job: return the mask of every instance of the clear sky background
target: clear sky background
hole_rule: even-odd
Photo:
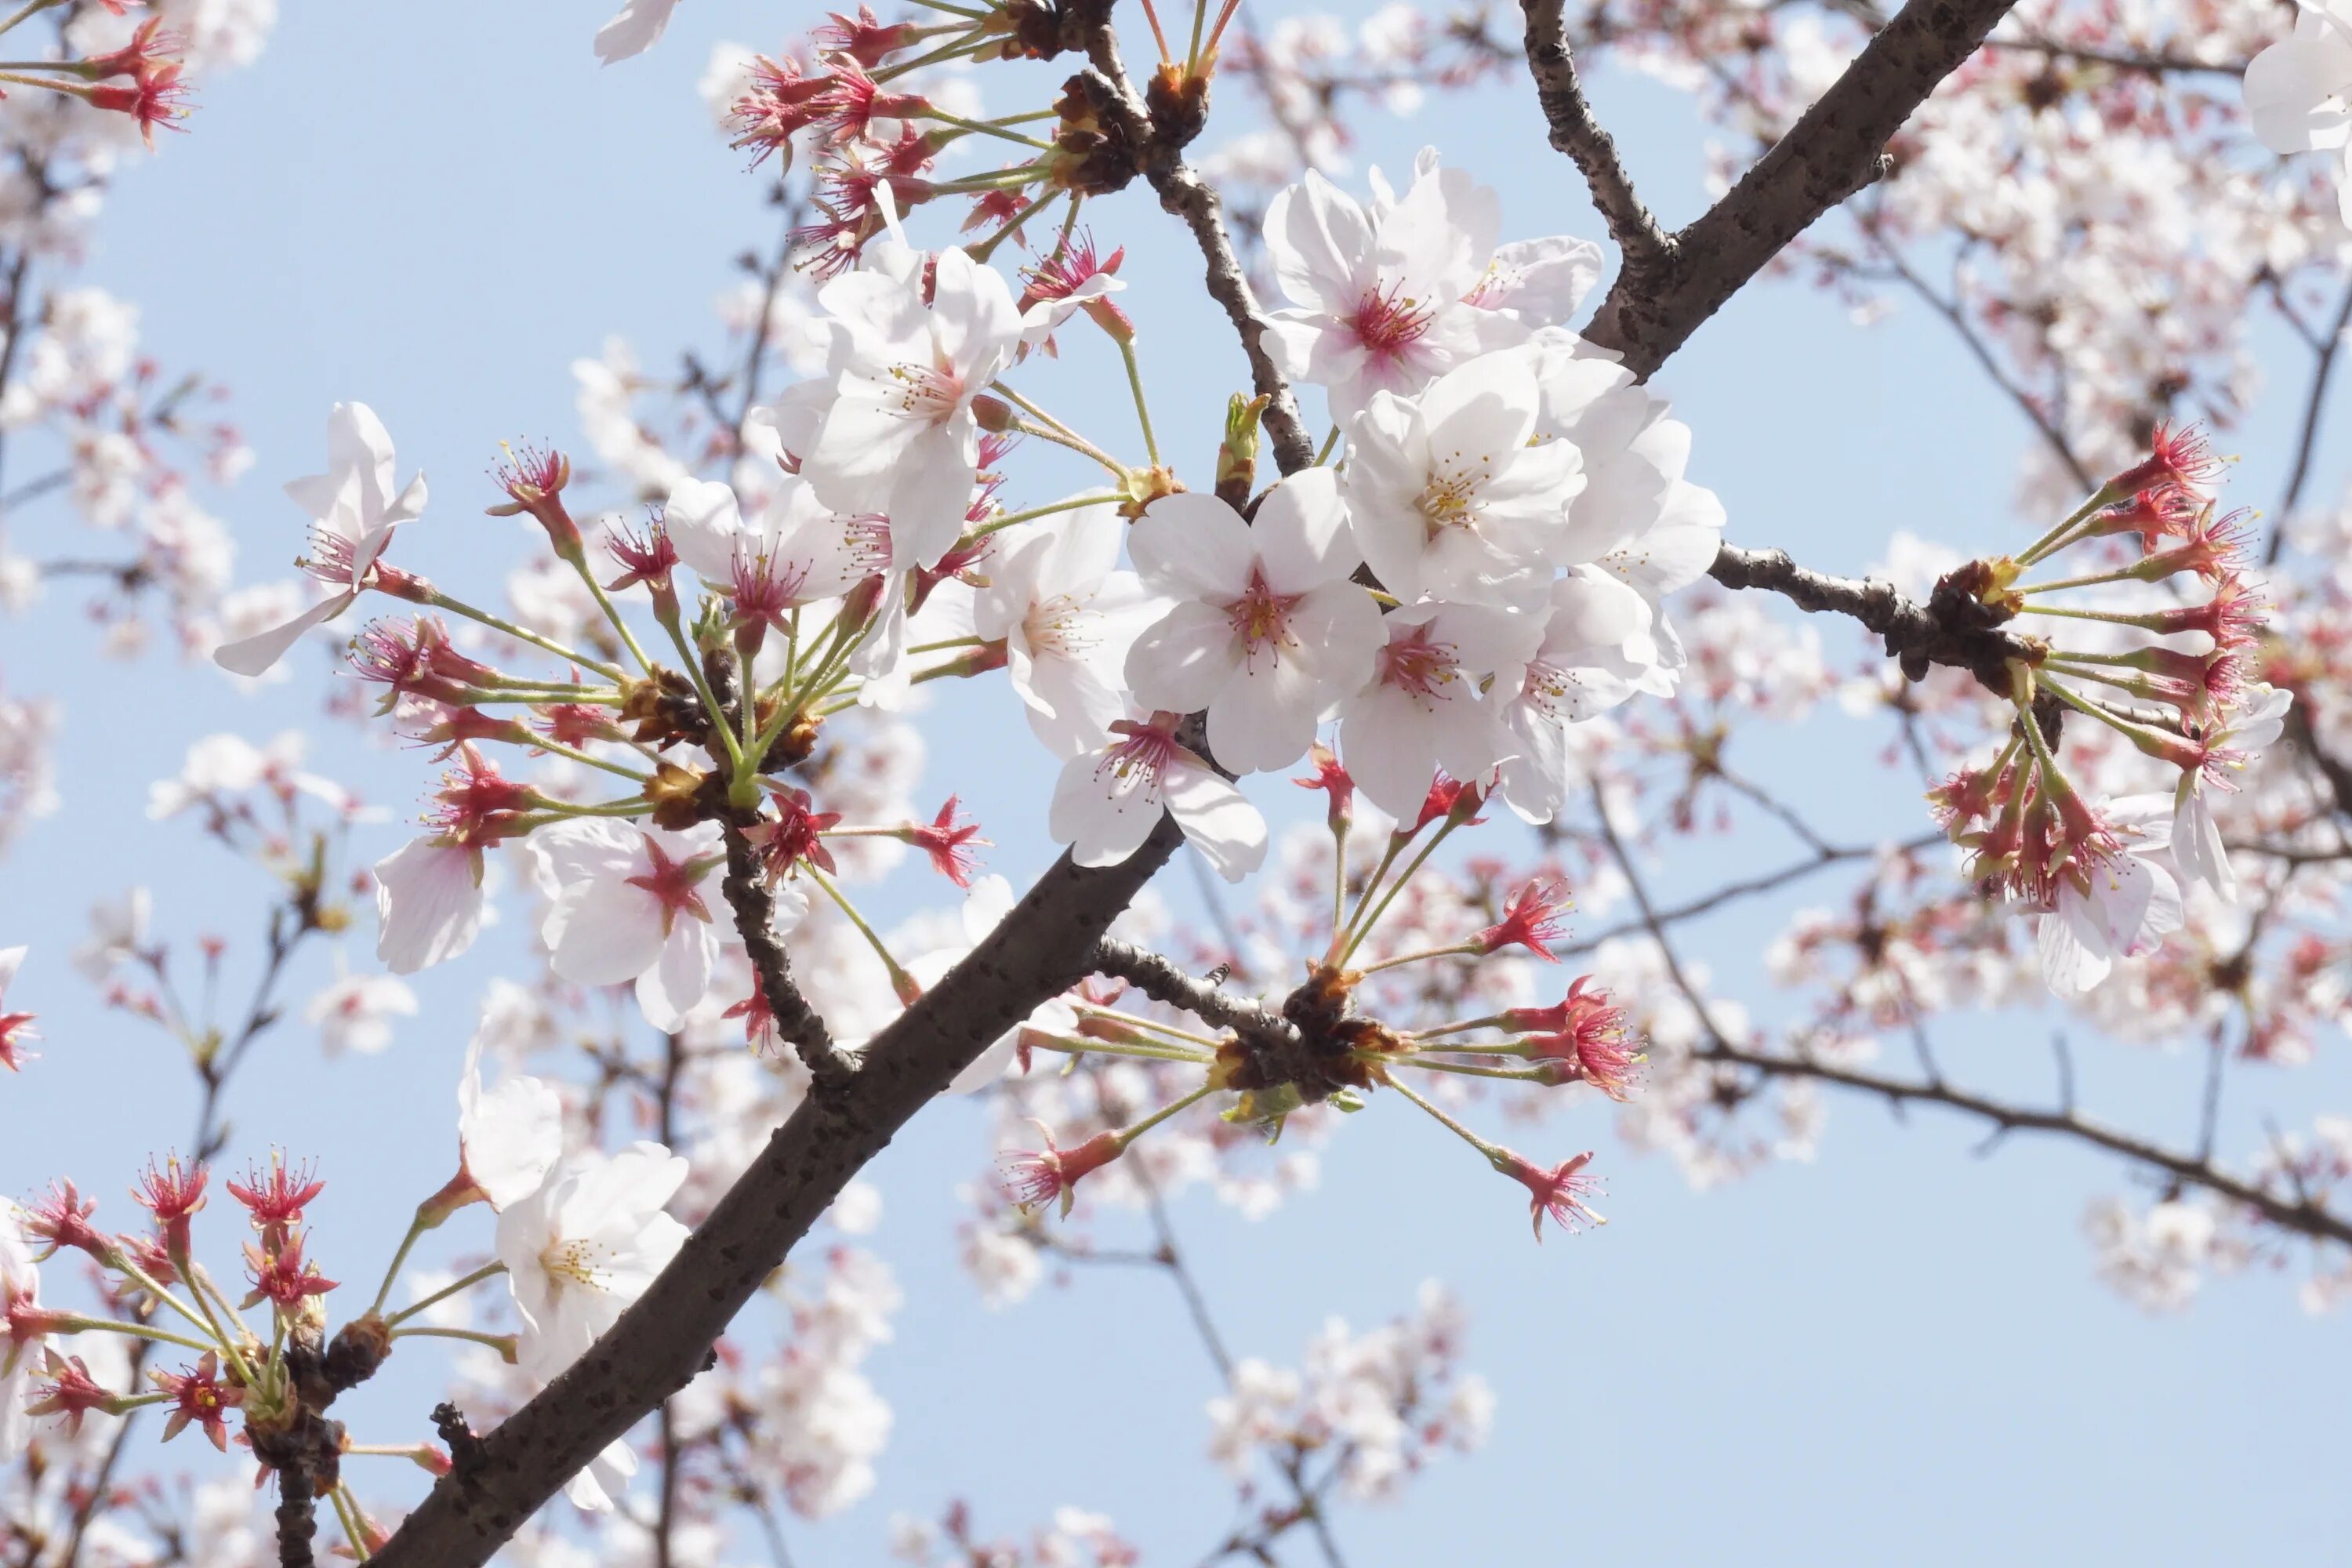
[[[1612,1181],[1607,1231],[1535,1247],[1513,1194],[1419,1117],[1360,1116],[1328,1147],[1323,1187],[1249,1225],[1200,1197],[1175,1215],[1237,1352],[1291,1364],[1328,1313],[1364,1327],[1409,1310],[1423,1279],[1444,1279],[1472,1311],[1467,1360],[1501,1394],[1490,1448],[1437,1468],[1395,1507],[1345,1510],[1336,1525],[1350,1563],[1862,1563],[2323,1562],[2352,1537],[2339,1441],[2352,1387],[2344,1320],[2305,1318],[2286,1279],[2226,1281],[2180,1316],[2152,1320],[2096,1284],[2078,1225],[2087,1198],[2126,1184],[2111,1163],[2024,1138],[1978,1159],[1970,1126],[1838,1100],[1821,1160],[1695,1195],[1670,1164],[1613,1149],[1599,1115],[1544,1130],[1554,1156],[1599,1142]],[[147,352],[226,382],[259,462],[241,487],[209,502],[234,522],[252,582],[299,547],[299,517],[276,485],[319,468],[325,412],[336,398],[371,402],[435,497],[402,547],[431,576],[487,585],[517,551],[511,526],[478,517],[499,437],[578,438],[568,363],[620,331],[656,370],[719,338],[710,310],[738,251],[772,243],[762,185],[713,136],[693,85],[719,38],[772,47],[814,17],[777,5],[691,0],[651,57],[600,71],[588,50],[602,5],[291,5],[258,66],[207,84],[201,118],[122,182],[86,277],[141,305]],[[982,1119],[960,1104],[927,1113],[873,1169],[888,1204],[876,1238],[908,1296],[894,1339],[866,1366],[898,1418],[877,1494],[837,1521],[791,1530],[796,1562],[822,1568],[876,1561],[887,1517],[971,1498],[983,1531],[1024,1531],[1064,1502],[1109,1512],[1155,1563],[1194,1562],[1225,1529],[1230,1491],[1203,1458],[1215,1378],[1163,1279],[1108,1270],[989,1315],[953,1264],[954,1188],[982,1168]],[[263,880],[182,824],[146,822],[144,793],[200,735],[228,728],[260,742],[315,713],[316,677],[246,698],[207,668],[93,665],[70,586],[1,630],[11,689],[64,699],[63,808],[0,862],[0,941],[35,943],[21,994],[44,1014],[46,1058],[0,1088],[0,1190],[23,1195],[70,1173],[121,1214],[132,1165],[187,1132],[194,1104],[159,1037],[106,1015],[63,961],[89,899],[139,880],[155,889],[162,934],[226,931],[249,964]],[[1788,545],[1811,565],[1858,571],[1894,525],[1969,550],[2017,537],[2008,497],[2027,431],[1935,323],[1912,310],[1863,331],[1830,301],[1785,282],[1749,289],[1660,379],[1696,434],[1693,476],[1722,494],[1737,542]],[[425,1008],[383,1056],[326,1064],[299,1021],[282,1027],[233,1097],[238,1156],[280,1142],[321,1154],[331,1188],[314,1217],[331,1273],[371,1280],[418,1195],[446,1174],[452,1089],[475,1006],[512,933],[418,981]],[[1599,231],[1571,166],[1545,148],[1531,94],[1514,80],[1406,122],[1367,115],[1366,161],[1401,168],[1425,139],[1504,191],[1507,237]],[[1847,838],[1919,832],[1915,785],[1871,766],[1880,737],[1830,711],[1803,738],[1752,742],[1750,771],[1804,790]],[[1604,75],[1594,94],[1653,202],[1677,223],[1699,209],[1703,133],[1674,94]],[[1198,314],[1144,342],[1164,438],[1196,467],[1243,364],[1223,328]],[[2082,1046],[2085,1107],[2181,1143],[2194,1139],[2198,1053]],[[919,797],[974,797],[1014,881],[1045,864],[1041,753],[980,778],[935,765]],[[1939,1036],[1949,1069],[2022,1097],[2047,1093],[2046,1020],[1958,1019]],[[2224,1119],[2224,1152],[2251,1151],[2264,1106],[2291,1126],[2348,1099],[2334,1059],[2300,1073],[2242,1068]],[[1097,237],[1128,246],[1137,298],[1189,289],[1197,263],[1179,227],[1133,195],[1091,209]],[[426,776],[422,761],[317,725],[324,766],[404,816]],[[1772,927],[1744,912],[1692,929],[1688,945],[1739,995]],[[2232,445],[2250,504],[2276,493],[2289,416],[2277,396]],[[424,1436],[429,1379],[373,1386],[359,1407],[373,1441]],[[1657,879],[1669,897],[1790,850],[1758,828]],[[935,760],[1011,720],[1001,703],[932,731]],[[2338,409],[2316,498],[2341,493],[2347,412]],[[351,964],[373,964],[372,924],[351,940]]]

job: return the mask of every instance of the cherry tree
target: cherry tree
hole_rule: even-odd
[[[2253,1068],[2294,1069],[2341,1037],[2352,784],[2351,510],[2314,502],[2327,395],[2352,319],[2344,148],[2352,117],[2352,15],[2343,7],[1937,0],[1743,8],[1651,0],[1330,17],[1034,0],[788,18],[773,53],[721,48],[703,85],[716,123],[783,230],[724,303],[725,347],[656,376],[619,341],[574,366],[580,441],[485,447],[489,479],[425,478],[367,402],[324,409],[323,454],[239,535],[299,544],[299,578],[244,573],[188,479],[229,483],[252,461],[207,385],[141,359],[131,305],[64,280],[114,168],[185,122],[187,78],[251,60],[273,20],[268,0],[37,0],[0,21],[6,207],[0,434],[35,432],[58,466],[0,491],[0,605],[87,578],[103,651],[139,659],[154,629],[279,710],[277,738],[204,737],[149,805],[268,874],[257,950],[184,941],[146,889],[105,890],[80,945],[31,922],[0,931],[0,1091],[40,1115],[44,998],[69,958],[127,1030],[158,1031],[190,1064],[194,1121],[142,1093],[160,1152],[142,1173],[68,1171],[0,1215],[0,1560],[34,1568],[103,1563],[719,1562],[858,1501],[885,1461],[893,1410],[863,1368],[904,1299],[877,1251],[871,1163],[946,1095],[985,1107],[957,1245],[991,1304],[1121,1265],[1166,1279],[1219,1374],[1206,1446],[1236,1498],[1212,1559],[1342,1558],[1331,1520],[1483,1441],[1497,1395],[1464,1359],[1465,1308],[1437,1283],[1368,1331],[1335,1319],[1286,1367],[1228,1348],[1169,1202],[1194,1185],[1254,1215],[1312,1183],[1318,1150],[1380,1117],[1412,1118],[1542,1245],[1607,1225],[1603,1181],[1719,1183],[1815,1152],[1829,1101],[1924,1109],[2100,1152],[2133,1184],[2084,1217],[2095,1269],[2135,1302],[2177,1308],[2220,1272],[2275,1270],[2313,1313],[2352,1292],[2352,1121],[2273,1076],[2259,1143],[2228,1147],[2220,1105]],[[1948,330],[2030,432],[2005,531],[1941,542],[1887,528],[1883,570],[1846,577],[1749,535],[1703,479],[1709,436],[1668,402],[1674,355],[1740,291],[1808,286],[1865,322],[1914,308]],[[312,1228],[318,1132],[231,1129],[224,1097],[300,1019],[330,1054],[383,1051],[420,1008],[412,976],[473,968],[481,1001],[442,1148],[366,1177],[415,1206],[392,1247]],[[1468,147],[1360,171],[1348,155],[1366,116],[1504,91],[1531,100],[1581,195],[1517,235]],[[1602,64],[1683,89],[1716,131],[1711,203],[1674,228],[1647,205],[1583,83]],[[1747,771],[1757,736],[1844,717],[1878,737],[1870,792],[1918,805],[1909,836],[1866,843]],[[1130,1563],[1139,1549],[1079,1498],[1048,1521],[993,1521],[944,1482],[938,1517],[896,1527],[908,1563]],[[2173,1143],[2078,1103],[2075,1054],[2186,1042],[2203,1055],[2197,1141]],[[54,704],[28,659],[0,688],[0,844],[58,810]],[[1938,1026],[1992,1010],[2025,1012],[2052,1040],[2048,1095],[2013,1099],[1948,1067]],[[924,755],[925,736],[999,684],[1039,781],[1014,820],[966,806],[1002,758]],[[425,806],[403,833],[310,763],[306,723],[394,740]],[[436,582],[409,543],[446,515],[479,510],[532,531],[525,566]],[[1727,907],[1773,909],[1768,989],[1719,986],[1696,927]],[[1663,891],[1737,824],[1786,836],[1793,858],[1680,900]],[[612,71],[675,41],[676,0],[633,0],[592,37]],[[238,1454],[268,1491],[133,1482],[194,1438]],[[2225,455],[2251,421],[2292,431],[2283,494],[2250,499]],[[1121,273],[1139,246],[1191,247],[1203,299],[1154,299]],[[1230,398],[1180,421],[1164,388],[1175,361],[1213,359]],[[2282,328],[2298,361],[2284,410],[2259,401],[2255,333]],[[992,870],[986,834],[1058,855],[1025,888]],[[341,673],[321,711],[297,712],[289,671],[332,658]],[[339,1401],[399,1378],[403,1426]],[[310,959],[348,934],[336,973],[294,1003]],[[26,517],[45,496],[70,504],[37,547]]]

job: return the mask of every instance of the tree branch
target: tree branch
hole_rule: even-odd
[[[1233,1028],[1242,1034],[1271,1038],[1294,1047],[1298,1043],[1297,1029],[1288,1020],[1267,1011],[1255,1000],[1234,994],[1189,974],[1166,956],[1116,939],[1105,938],[1097,942],[1087,963],[1093,971],[1122,979],[1152,999],[1190,1012],[1216,1026]]]
[[[1732,589],[1763,589],[1780,594],[1809,613],[1837,613],[1851,616],[1884,639],[1889,656],[1900,659],[1906,679],[1922,679],[1930,666],[1938,664],[1968,670],[1996,692],[2007,692],[2006,664],[2013,658],[2038,664],[2043,650],[2037,643],[2005,629],[1990,610],[1959,591],[1940,589],[1926,605],[1911,600],[1885,581],[1839,578],[1801,567],[1783,550],[1753,551],[1723,544],[1708,574],[1720,584]]]
[[[2031,1131],[2060,1135],[2108,1151],[2247,1207],[2280,1227],[2314,1238],[2352,1245],[2352,1220],[2312,1201],[2286,1199],[2225,1173],[2212,1163],[2128,1134],[2069,1110],[2016,1106],[1950,1086],[1889,1078],[1807,1058],[1752,1052],[1717,1040],[1694,1054],[1700,1059],[1739,1065],[1772,1076],[1802,1078],[1838,1085],[1887,1100],[1891,1104],[1923,1103],[1938,1105],[1990,1121],[1999,1134]]]
[[[1627,367],[1646,377],[1813,220],[1879,176],[1885,145],[1939,83],[1970,56],[2010,9],[2014,0],[1910,0],[1811,110],[1706,214],[1674,237],[1671,263],[1639,277],[1631,267],[1620,275],[1584,334],[1595,343],[1623,352]]]
[[[2347,288],[2327,336],[2314,344],[2316,357],[2305,403],[2294,463],[2277,510],[2277,518],[2264,556],[2265,564],[2274,564],[2282,552],[2291,516],[2305,485],[2315,451],[2317,435],[2334,369],[2352,321],[2352,286]]]
[[[1675,244],[1634,191],[1612,138],[1596,121],[1584,96],[1567,34],[1563,0],[1521,0],[1526,19],[1525,49],[1553,148],[1570,156],[1586,178],[1594,205],[1623,254],[1626,271],[1648,271],[1673,263]]]
[[[789,958],[774,931],[774,900],[757,851],[735,822],[723,826],[728,866],[722,887],[778,1035],[791,1043],[820,1088],[837,1089],[853,1076],[858,1064],[839,1049],[823,1018],[813,1009],[793,978]]]
[[[717,1336],[852,1177],[966,1065],[1040,1003],[1081,978],[1102,932],[1182,842],[1180,829],[1164,816],[1141,850],[1116,868],[1079,868],[1065,855],[975,950],[877,1036],[861,1055],[861,1067],[833,1090],[808,1096],[648,1289],[579,1361],[481,1440],[474,1463],[444,1478],[372,1562],[379,1568],[477,1568],[592,1457],[703,1371]]]
[[[1219,195],[1181,156],[1184,142],[1200,128],[1197,117],[1187,125],[1180,112],[1156,114],[1131,84],[1108,21],[1110,0],[1078,0],[1065,10],[1076,36],[1065,39],[1083,50],[1092,63],[1088,71],[1137,156],[1138,167],[1160,198],[1163,209],[1184,221],[1205,259],[1204,287],[1231,320],[1251,367],[1255,390],[1270,400],[1263,416],[1280,471],[1286,475],[1313,465],[1315,451],[1293,393],[1265,344],[1270,323],[1256,299],[1223,224]]]
[[[1742,1067],[1769,1076],[1799,1078],[1833,1084],[1885,1099],[1891,1106],[1930,1103],[1979,1117],[1992,1123],[1998,1136],[2026,1131],[2060,1135],[2108,1151],[2242,1205],[2287,1230],[2312,1237],[2352,1244],[2352,1217],[2338,1215],[2301,1194],[2292,1202],[2221,1171],[2209,1160],[2180,1153],[2087,1119],[2072,1110],[2071,1063],[2063,1068],[2066,1080],[2063,1109],[2044,1110],[2012,1105],[1944,1083],[1885,1077],[1804,1057],[1776,1055],[1734,1045],[1716,1025],[1702,995],[1684,969],[1628,851],[1608,819],[1605,803],[1596,790],[1594,802],[1602,837],[1623,875],[1670,978],[1694,1012],[1705,1039],[1691,1054],[1697,1060]]]

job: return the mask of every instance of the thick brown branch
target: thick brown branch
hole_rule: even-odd
[[[809,1095],[644,1295],[583,1358],[481,1440],[469,1463],[442,1480],[372,1562],[379,1568],[478,1568],[587,1460],[700,1373],[719,1333],[858,1170],[988,1045],[1042,1002],[1078,980],[1105,930],[1182,841],[1174,822],[1164,817],[1140,850],[1118,867],[1080,869],[1066,856],[1044,876],[994,931],[917,1003],[877,1036],[837,1091]]]
[[[738,825],[730,823],[723,830],[729,867],[721,886],[780,1037],[790,1042],[820,1087],[837,1088],[854,1074],[856,1064],[838,1048],[822,1017],[813,1009],[793,978],[789,958],[774,933],[775,901],[758,853]]]
[[[1927,605],[1912,600],[1884,581],[1839,578],[1801,567],[1782,550],[1753,551],[1725,544],[1708,572],[1717,583],[1732,589],[1762,589],[1778,593],[1810,613],[1832,612],[1850,616],[1884,639],[1889,656],[1899,659],[1907,679],[1920,679],[1933,664],[1969,670],[1993,690],[2007,692],[2006,663],[2012,658],[2038,664],[2043,650],[2036,644],[1991,622],[1990,613],[1959,595],[1942,595]]]
[[[1627,272],[1648,271],[1673,261],[1674,244],[1635,192],[1612,139],[1595,119],[1585,97],[1569,40],[1564,16],[1564,0],[1523,0],[1526,53],[1553,148],[1571,157],[1591,187],[1592,200],[1623,254]]]
[[[1584,334],[1598,344],[1621,351],[1635,374],[1648,376],[1704,322],[1815,219],[1879,175],[1884,148],[1919,104],[1983,42],[2014,0],[1912,0],[1876,36],[1822,99],[1706,213],[1675,236],[1671,265],[1639,275],[1630,268],[1618,279]]]

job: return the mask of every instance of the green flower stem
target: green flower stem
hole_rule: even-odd
[[[1087,1037],[1048,1035],[1041,1031],[1027,1031],[1024,1042],[1034,1048],[1050,1050],[1074,1057],[1097,1054],[1203,1065],[1215,1059],[1210,1053],[1171,1046],[1111,1042]]]
[[[599,674],[617,683],[625,679],[625,672],[619,666],[583,654],[568,647],[428,586],[425,591],[422,602],[428,605],[472,620]]]
[[[1391,1087],[1474,1147],[1491,1162],[1499,1158],[1502,1152],[1500,1147],[1483,1139],[1405,1084],[1391,1078],[1389,1081]]]
[[[1084,496],[1016,512],[994,519],[972,530],[972,538],[984,537],[1020,523],[1058,513],[1097,505],[1121,502],[1129,498],[1115,491]]]
[[[803,868],[842,910],[883,962],[895,989],[902,998],[910,998],[918,993],[913,980],[890,952],[881,938],[835,884],[814,865],[804,863]]]
[[[1131,336],[1118,341],[1129,384],[1135,405],[1150,464],[1156,468],[1162,465],[1151,421],[1134,342]]]
[[[506,1265],[501,1262],[493,1262],[475,1270],[384,1319],[387,1328],[396,1327],[414,1315],[446,1299],[506,1272]],[[425,1332],[428,1331],[414,1330],[410,1332]]]

